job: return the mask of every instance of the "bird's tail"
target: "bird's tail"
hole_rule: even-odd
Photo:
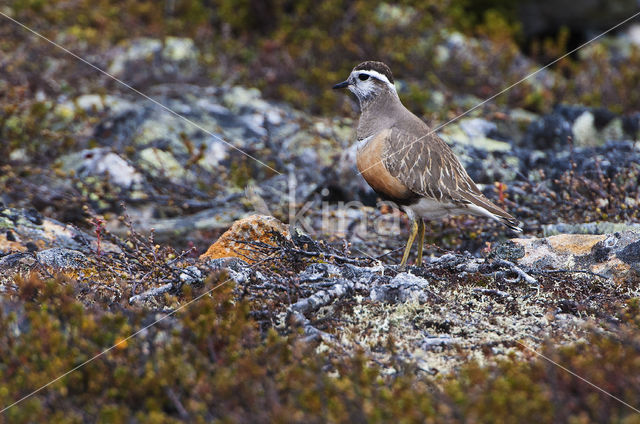
[[[497,221],[501,223],[507,227],[511,230],[519,233],[523,232],[523,229],[519,226],[520,222],[514,218],[512,217],[508,217],[500,216],[496,216]]]
[[[461,193],[470,204],[470,212],[473,214],[487,216],[501,223],[510,229],[515,232],[521,232],[523,231],[518,220],[516,219],[503,209],[498,206],[482,195],[463,192]]]

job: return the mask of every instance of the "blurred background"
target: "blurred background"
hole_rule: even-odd
[[[343,102],[326,88],[345,76],[354,65],[366,58],[383,60],[396,72],[406,99],[414,110],[437,117],[447,115],[437,103],[439,94],[488,96],[522,77],[535,66],[547,63],[634,14],[639,7],[637,0],[540,1],[470,0],[405,1],[397,2],[328,0],[324,1],[249,0],[239,1],[190,0],[142,1],[30,1],[4,1],[2,11],[83,56],[90,55],[98,64],[107,62],[115,53],[112,49],[134,38],[147,37],[163,39],[168,36],[189,37],[201,53],[198,72],[190,74],[162,75],[162,83],[171,77],[182,81],[245,85],[259,88],[266,97],[287,101],[299,108],[316,113],[335,114]],[[640,95],[625,88],[637,87],[638,78],[634,68],[638,60],[639,28],[626,25],[612,35],[626,33],[627,37],[613,37],[605,45],[593,46],[574,55],[557,66],[553,78],[538,86],[531,80],[496,101],[543,113],[559,101],[611,108],[615,112],[637,111]],[[56,93],[65,87],[69,95],[91,83],[80,79],[86,73],[97,79],[91,70],[76,63],[67,55],[42,42],[30,41],[24,30],[5,21],[2,26],[3,76],[6,84],[27,86],[29,90]],[[157,83],[149,69],[139,68],[131,83]],[[67,87],[53,79],[74,81]]]

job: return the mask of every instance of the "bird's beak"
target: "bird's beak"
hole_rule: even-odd
[[[348,80],[347,80],[333,86],[332,88],[335,89],[340,89],[348,87],[350,84]]]

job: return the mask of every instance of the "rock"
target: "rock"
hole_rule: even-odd
[[[197,163],[206,170],[210,172],[215,172],[220,164],[228,157],[228,153],[229,147],[223,143],[219,142],[209,144],[203,154],[202,158]]]
[[[240,258],[250,263],[256,262],[264,258],[264,254],[252,251],[258,249],[247,244],[247,242],[255,242],[264,243],[271,246],[277,246],[277,236],[290,240],[291,238],[289,231],[288,226],[271,216],[255,215],[249,217],[236,221],[229,230],[224,233],[200,258],[202,260],[226,258],[233,257]]]
[[[127,67],[131,66],[132,62],[137,62],[142,61],[151,62],[156,54],[162,49],[162,42],[156,39],[140,38],[139,39],[131,40],[126,43],[126,50],[122,53],[118,54],[108,69],[109,73],[115,76],[123,76]]]
[[[148,38],[139,38],[127,41],[115,50],[114,58],[108,69],[109,73],[124,80],[134,86],[142,82],[148,83],[153,80],[163,81],[179,79],[186,80],[195,76],[198,68],[199,52],[190,38],[167,37],[163,40]]]
[[[403,302],[414,300],[424,304],[430,297],[428,293],[429,281],[424,278],[406,272],[397,274],[389,283],[376,286],[371,288],[370,295],[371,300],[375,301],[392,303]]]
[[[7,270],[19,268],[25,268],[29,269],[36,265],[36,261],[35,257],[32,253],[24,252],[9,254],[0,258],[0,270]]]
[[[635,113],[623,116],[622,120],[622,124],[624,133],[629,135],[632,140],[636,141],[640,140],[640,112]]]
[[[102,178],[108,178],[116,185],[132,191],[122,196],[136,201],[128,206],[128,215],[134,218],[136,228],[147,232],[152,226],[163,240],[193,231],[228,228],[231,223],[251,211],[251,204],[234,195],[241,193],[251,184],[270,210],[255,210],[259,213],[281,217],[289,216],[289,203],[304,201],[323,189],[330,198],[361,199],[369,195],[375,205],[375,195],[360,176],[360,188],[354,186],[355,161],[349,161],[350,168],[340,175],[332,175],[340,153],[352,142],[353,127],[350,120],[315,118],[282,104],[265,100],[259,90],[240,87],[205,87],[178,83],[156,85],[148,90],[148,94],[162,104],[186,117],[188,122],[143,99],[87,96],[64,102],[71,107],[96,110],[101,121],[94,127],[92,136],[102,148],[77,151],[60,159],[62,169],[75,171],[81,177],[92,177],[91,182],[98,184]],[[157,42],[142,42],[139,52],[157,53]],[[272,170],[251,160],[237,148],[262,161],[284,175],[274,175]],[[128,229],[111,220],[109,229],[119,235]],[[291,185],[288,173],[295,176],[295,198],[289,199]],[[151,201],[159,197],[172,197],[169,205]],[[59,181],[64,191],[74,183],[68,179]],[[117,204],[99,204],[101,208],[119,208],[119,199]],[[177,210],[186,207],[191,210],[190,214],[176,214]],[[166,183],[173,188],[166,192]],[[207,236],[191,233],[196,237]]]
[[[546,237],[561,234],[603,234],[628,231],[640,232],[640,224],[629,223],[597,222],[592,222],[586,223],[569,224],[565,223],[542,225],[543,235]]]
[[[19,239],[16,235],[12,228],[3,228],[2,232],[0,232],[0,252],[9,252],[26,251],[26,247]],[[0,226],[2,226],[2,222],[0,220]]]
[[[531,124],[527,130],[525,138],[525,143],[528,147],[542,150],[558,146],[562,147],[568,145],[569,138],[573,136],[571,124],[566,118],[558,114],[547,115]]]
[[[637,241],[630,244],[626,245],[623,249],[618,251],[616,255],[621,260],[626,263],[635,266],[637,270],[640,264],[640,241]]]
[[[572,151],[565,149],[547,153],[539,158],[538,162],[545,161],[536,166],[544,169],[550,180],[562,178],[563,173],[567,172],[575,166],[574,172],[578,175],[588,176],[592,180],[597,178],[600,174],[611,177],[618,175],[623,171],[637,172],[640,168],[640,150],[631,142],[623,141],[609,142],[603,146],[593,148],[577,147]],[[629,189],[632,194],[637,193],[635,182]],[[605,200],[606,194],[601,192],[600,196]],[[633,179],[626,183],[633,182]]]
[[[106,148],[96,148],[84,150],[61,157],[58,161],[64,171],[74,171],[77,176],[84,178],[91,176],[105,177],[114,184],[119,186],[125,189],[129,189],[142,183],[143,179],[142,175],[122,157]]]
[[[622,122],[620,118],[611,119],[605,111],[604,119],[598,122],[597,117],[592,111],[585,111],[575,119],[572,126],[572,130],[574,137],[574,142],[576,146],[600,146],[605,144],[609,140],[620,140],[624,137]]]
[[[213,271],[217,271],[224,270],[229,274],[229,278],[238,284],[245,284],[249,283],[249,279],[256,274],[255,270],[251,268],[249,264],[243,260],[235,257],[224,257],[226,258],[208,259],[206,265]]]
[[[150,147],[141,151],[139,154],[140,165],[152,175],[167,178],[172,181],[179,182],[188,176],[190,174],[171,153],[157,148]]]
[[[79,95],[75,99],[58,104],[54,109],[54,113],[61,118],[70,119],[76,116],[79,111],[90,113],[104,112],[106,110],[114,114],[120,114],[132,111],[136,108],[135,104],[122,98],[111,95],[91,94]]]
[[[380,23],[397,27],[402,28],[406,27],[411,24],[412,20],[416,15],[416,10],[409,6],[392,5],[386,2],[382,2],[378,6],[375,11],[376,20]]]
[[[189,285],[201,282],[203,280],[203,276],[202,271],[198,268],[194,266],[190,266],[185,268],[183,272],[179,275],[180,282],[184,284],[189,284]]]
[[[489,152],[501,152],[510,151],[512,148],[510,144],[505,142],[493,139],[487,136],[498,127],[493,123],[479,118],[463,119],[458,125],[454,124],[443,128],[439,134],[443,139],[451,144],[458,143],[469,146]]]
[[[5,253],[24,252],[31,250],[48,249],[56,247],[70,249],[85,252],[95,251],[95,238],[70,225],[66,225],[50,218],[43,217],[35,210],[4,208],[0,210],[0,251]],[[116,249],[113,245],[102,241],[102,251]]]
[[[331,278],[342,277],[343,274],[341,269],[337,266],[332,264],[324,263],[315,263],[310,265],[302,272],[298,276],[300,282],[308,283],[309,282],[313,283]]]
[[[189,215],[170,218],[155,218],[149,213],[149,209],[143,209],[129,210],[129,215],[139,231],[146,232],[153,230],[159,240],[171,240],[194,231],[211,230],[226,230],[237,220],[247,213],[232,202],[218,207],[214,207]],[[108,230],[114,233],[124,236],[128,228],[124,226],[118,221],[110,221],[107,226]]]
[[[635,24],[630,25],[627,30],[627,34],[631,43],[635,45],[640,47],[640,24],[635,23]]]
[[[525,256],[525,250],[523,246],[514,242],[510,240],[493,247],[489,256],[491,258],[496,258],[505,260],[510,261],[517,261]]]
[[[525,251],[525,256],[518,260],[518,265],[541,270],[557,270],[588,271],[617,279],[637,279],[640,271],[640,233],[631,231],[619,233],[597,235],[575,234],[563,234],[540,239],[536,238],[528,239],[513,239],[512,242],[523,246]]]
[[[496,124],[481,118],[466,118],[468,119],[463,119],[458,122],[461,128],[470,138],[479,137],[486,137],[492,132],[496,130],[497,128]]]
[[[77,269],[83,267],[85,264],[87,259],[85,255],[78,251],[65,248],[56,247],[54,248],[43,250],[36,253],[36,257],[41,264],[47,266],[54,268],[73,268]]]
[[[155,116],[155,114],[151,114],[137,127],[135,135],[131,141],[133,145],[143,148],[153,146],[168,148],[181,153],[187,151],[183,141],[178,135],[183,134],[191,139],[199,130],[178,117],[173,115],[162,117],[165,119],[159,120],[160,116]]]
[[[561,148],[569,143],[570,136],[574,147],[591,147],[602,146],[613,140],[623,140],[625,136],[636,137],[633,124],[634,120],[630,117],[620,117],[605,108],[590,108],[582,106],[566,105],[559,105],[554,108],[553,112],[532,123],[527,130],[524,140],[525,145],[536,149]]]
[[[594,116],[590,112],[586,111],[573,121],[572,130],[575,144],[579,146],[594,146],[602,144],[598,137],[594,124]]]
[[[620,32],[614,35],[605,36],[600,38],[597,43],[590,44],[581,49],[577,52],[578,58],[582,61],[587,61],[600,60],[605,56],[610,63],[618,63],[632,59],[638,46],[634,33],[637,31],[632,24],[627,32]]]
[[[165,45],[161,52],[162,58],[168,61],[174,62],[197,61],[199,54],[199,52],[192,39],[170,36],[165,39]]]
[[[223,95],[223,102],[230,110],[236,114],[240,114],[249,110],[254,111],[259,113],[263,112],[267,112],[270,107],[269,103],[262,99],[261,92],[255,88],[247,88],[239,86],[233,86],[228,92]]]
[[[440,35],[444,40],[435,47],[435,55],[433,59],[434,67],[442,81],[460,86],[467,86],[470,80],[476,79],[478,74],[473,70],[483,68],[497,68],[496,78],[500,78],[500,72],[522,80],[521,84],[529,91],[541,97],[549,90],[553,88],[560,76],[547,69],[540,69],[539,65],[524,55],[514,49],[507,54],[509,58],[508,64],[499,64],[489,59],[495,55],[496,45],[489,40],[469,37],[458,32],[451,32],[443,31]],[[457,96],[453,102],[464,109],[475,109],[484,100],[473,96]],[[456,73],[450,70],[457,69]],[[481,113],[477,109],[476,114]]]

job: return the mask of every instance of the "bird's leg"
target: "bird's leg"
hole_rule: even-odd
[[[424,222],[422,218],[418,218],[417,223],[418,221],[418,251],[416,263],[417,266],[421,266],[422,264],[423,249],[424,245],[425,230],[425,226]]]
[[[406,264],[413,243],[416,237],[416,235],[418,231],[418,220],[414,219],[413,218],[412,223],[411,232],[408,239],[407,243],[400,266],[400,267],[404,267]]]

